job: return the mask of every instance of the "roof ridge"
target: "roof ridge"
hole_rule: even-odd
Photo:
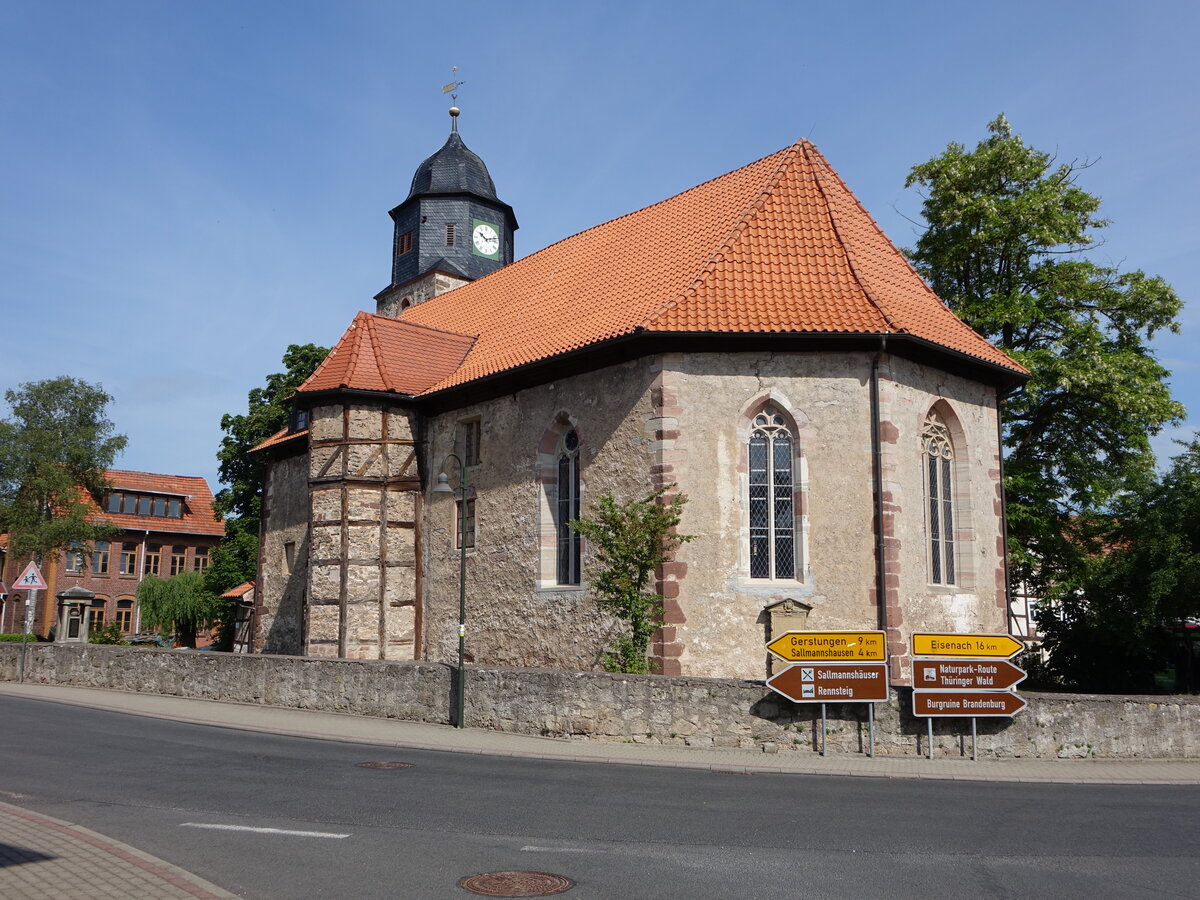
[[[368,314],[364,321],[366,335],[369,340],[372,355],[380,381],[390,390],[394,389],[388,376],[384,360],[381,355],[381,347],[376,335],[374,317]]]
[[[107,468],[104,473],[119,473],[126,474],[145,475],[154,477],[177,478],[203,479],[204,476],[188,475],[182,475],[163,473],[150,472],[139,470],[134,470],[111,468]]]
[[[694,296],[705,281],[714,271],[718,263],[729,251],[740,236],[763,209],[767,197],[772,195],[772,189],[778,182],[780,176],[798,157],[802,144],[806,143],[803,139],[775,153],[783,153],[783,158],[764,181],[762,187],[745,209],[737,218],[725,237],[717,246],[706,262],[702,264],[695,278],[674,297],[665,301],[641,320],[635,328],[644,328],[667,312]]]
[[[856,283],[869,303],[873,306],[883,319],[885,324],[889,330],[898,333],[904,333],[905,329],[899,326],[881,302],[877,298],[864,279],[854,252],[844,237],[842,228],[836,216],[823,183],[823,174],[818,166],[813,163],[812,157],[805,155],[813,166],[814,180],[823,200],[830,224],[841,248],[846,257],[848,265]],[[834,175],[855,201],[861,211],[866,213],[866,209],[857,203],[857,199],[834,171]],[[813,147],[814,151],[825,169],[833,171],[822,154]]]

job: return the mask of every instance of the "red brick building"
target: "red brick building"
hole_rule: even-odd
[[[96,517],[121,529],[114,539],[66,549],[54,564],[42,568],[49,590],[39,592],[33,632],[45,637],[57,619],[56,593],[78,585],[96,594],[90,614],[90,626],[117,623],[126,634],[139,630],[136,596],[137,585],[147,574],[167,578],[185,571],[202,571],[208,566],[212,551],[224,534],[224,525],[213,511],[213,494],[204,478],[112,470],[105,474],[112,487]],[[13,591],[0,612],[0,633],[21,631],[26,593]],[[0,550],[0,581],[11,586],[28,562]]]

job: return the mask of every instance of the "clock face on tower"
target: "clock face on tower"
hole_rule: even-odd
[[[491,223],[475,219],[472,223],[473,227],[472,234],[472,252],[476,255],[491,259],[499,259],[501,242],[500,237],[500,227]]]

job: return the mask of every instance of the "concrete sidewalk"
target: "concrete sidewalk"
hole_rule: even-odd
[[[957,757],[916,758],[845,755],[823,758],[806,750],[768,754],[757,751],[555,739],[302,710],[64,686],[0,682],[0,695],[76,705],[203,725],[381,746],[565,761],[690,768],[721,772],[832,775],[923,779],[1122,784],[1200,784],[1200,760],[987,760],[975,762]],[[169,864],[85,828],[0,802],[0,895],[8,900],[48,900],[122,898],[133,900],[168,898],[232,898],[232,894]]]

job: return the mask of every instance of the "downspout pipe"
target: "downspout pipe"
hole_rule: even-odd
[[[881,414],[879,390],[879,363],[886,352],[887,334],[880,337],[880,348],[872,360],[870,379],[870,400],[872,424],[872,443],[873,483],[875,507],[875,532],[876,586],[879,627],[886,633],[890,623],[887,609],[885,550],[883,519],[884,511],[883,488]]]
[[[1007,496],[1005,482],[1005,453],[1003,433],[1003,401],[1014,393],[1016,389],[1005,392],[997,390],[996,409],[997,444],[1001,516],[1002,562],[1003,583],[1002,588],[1005,607],[1007,632],[1011,635],[1015,635],[1016,618],[1012,606],[1012,585],[1008,539],[1007,516]],[[1023,641],[1029,637],[1029,633],[1018,636]],[[1027,626],[1032,625],[1026,616]],[[1027,631],[1032,631],[1028,626]]]

